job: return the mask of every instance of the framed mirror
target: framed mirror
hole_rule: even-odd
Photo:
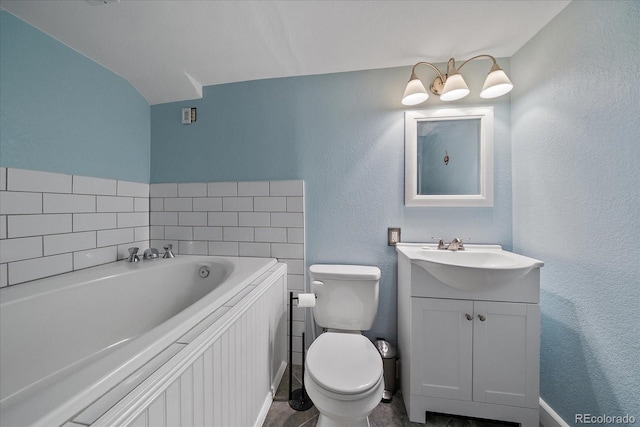
[[[493,107],[476,107],[474,108],[444,109],[406,111],[405,116],[405,206],[474,207],[493,207]]]

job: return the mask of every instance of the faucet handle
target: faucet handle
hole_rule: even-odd
[[[138,257],[137,253],[139,249],[138,247],[130,247],[129,249],[128,247],[129,257],[127,258],[127,262],[134,262],[134,263],[139,261],[139,257]]]
[[[467,241],[468,242],[472,239],[469,237],[465,238],[454,238],[452,241],[452,242],[457,241],[459,250],[464,250],[464,246],[463,241]]]
[[[163,258],[175,258],[175,256],[172,251],[173,244],[169,243],[163,246],[163,247],[165,251]]]
[[[433,237],[432,235],[431,239],[434,240],[438,240],[438,249],[446,249],[447,247],[443,239],[438,237]]]

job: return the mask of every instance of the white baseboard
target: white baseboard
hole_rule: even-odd
[[[539,421],[542,427],[571,427],[541,398],[539,400],[540,412],[540,416]]]
[[[278,371],[275,376],[273,381],[271,385],[272,396],[275,397],[276,393],[284,375],[285,371],[287,367],[287,363],[284,361],[282,361]]]
[[[283,361],[280,366],[278,371],[275,376],[271,385],[271,390],[264,399],[262,407],[255,422],[253,427],[261,427],[266,419],[271,405],[276,394],[276,392],[283,377],[287,366],[287,363]]]

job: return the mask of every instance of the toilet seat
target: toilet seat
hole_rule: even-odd
[[[359,334],[327,332],[320,335],[312,344],[309,349],[306,360],[306,371],[315,383],[330,394],[336,394],[349,401],[349,396],[365,394],[379,384],[383,375],[383,366],[381,356],[369,339]]]

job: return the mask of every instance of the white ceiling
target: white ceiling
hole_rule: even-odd
[[[461,61],[481,52],[498,57],[510,57],[568,4],[569,0],[530,0],[330,1],[206,1],[176,0],[154,1],[128,0],[67,0],[0,0],[1,7],[126,79],[152,104],[200,98],[203,86],[268,78],[372,69],[411,65],[417,61],[444,62],[451,56]]]

